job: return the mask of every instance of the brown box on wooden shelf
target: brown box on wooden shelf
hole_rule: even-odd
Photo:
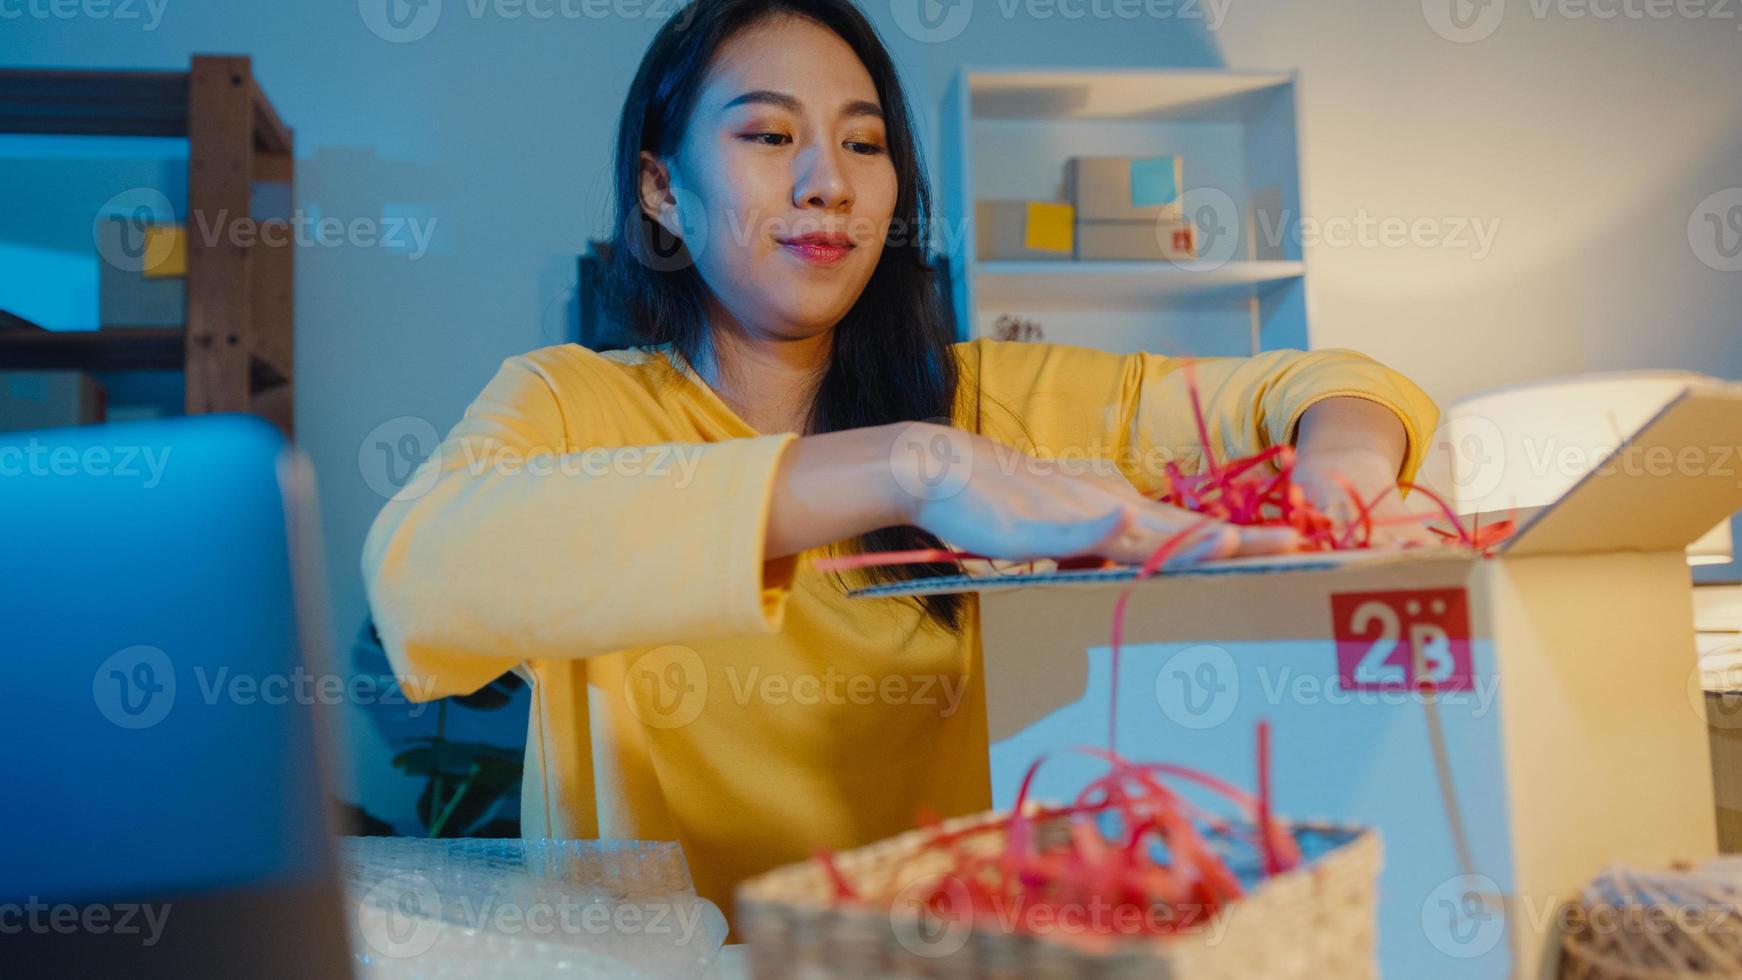
[[[182,327],[185,319],[186,249],[185,231],[181,226],[145,224],[118,216],[98,222],[99,294],[99,324],[102,329],[137,327]]]
[[[94,424],[106,421],[106,393],[104,387],[89,374],[73,371],[0,371],[0,433]]]

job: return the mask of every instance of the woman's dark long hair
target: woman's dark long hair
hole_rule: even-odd
[[[883,110],[888,149],[900,189],[889,233],[878,263],[860,297],[834,329],[831,355],[806,423],[808,435],[896,422],[951,419],[958,383],[958,366],[951,347],[953,338],[927,257],[932,200],[918,157],[909,108],[895,69],[879,36],[851,0],[693,0],[667,20],[648,48],[630,87],[619,125],[614,166],[615,233],[608,263],[606,297],[612,316],[649,344],[667,344],[693,366],[707,343],[706,286],[681,241],[676,241],[640,207],[640,153],[645,150],[666,161],[675,156],[715,52],[740,31],[780,14],[801,16],[839,35],[856,53],[873,80]],[[866,551],[940,547],[939,539],[915,527],[892,527],[861,535],[851,547]],[[919,599],[929,618],[946,629],[960,628],[967,601],[960,595],[933,595]],[[876,569],[873,579],[889,581],[951,572],[951,565]]]

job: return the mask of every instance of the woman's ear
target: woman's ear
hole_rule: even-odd
[[[678,240],[682,240],[682,227],[670,181],[670,172],[668,166],[644,149],[640,154],[639,200],[643,212],[659,224],[669,235]]]

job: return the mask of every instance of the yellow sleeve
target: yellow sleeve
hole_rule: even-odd
[[[764,560],[763,545],[774,473],[791,433],[706,443],[600,447],[566,420],[550,380],[536,362],[522,355],[508,359],[439,446],[377,516],[367,535],[361,564],[369,603],[393,668],[419,700],[472,692],[524,660],[582,657],[640,645],[779,630],[798,557]]]
[[[957,410],[965,425],[1023,450],[1047,455],[1076,454],[1114,462],[1145,493],[1160,491],[1165,462],[1176,461],[1190,473],[1202,467],[1204,447],[1194,420],[1184,360],[1151,353],[1117,354],[1066,345],[983,340],[957,345],[965,392]],[[1414,480],[1438,420],[1438,406],[1407,377],[1353,350],[1328,349],[1317,351],[1276,350],[1252,356],[1194,359],[1190,364],[1212,450],[1220,461],[1252,454],[1274,445],[1292,443],[1301,415],[1315,402],[1338,395],[1370,399],[1394,411],[1405,429],[1409,443],[1399,480]]]

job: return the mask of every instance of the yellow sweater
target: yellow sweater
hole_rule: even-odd
[[[862,845],[910,828],[922,810],[949,817],[989,806],[988,754],[977,609],[959,636],[930,627],[911,600],[845,598],[833,578],[814,572],[801,555],[765,562],[761,549],[774,469],[792,434],[757,434],[690,371],[661,349],[600,353],[565,344],[509,358],[438,448],[375,520],[365,543],[362,568],[379,635],[408,692],[427,698],[467,693],[516,668],[533,686],[521,807],[527,837],[662,839],[681,841],[700,893],[730,912],[730,891],[740,879],[815,852]],[[1117,355],[1075,347],[980,340],[955,347],[964,369],[956,423],[1037,455],[1115,459],[1140,488],[1152,492],[1164,458],[1194,469],[1201,454],[1179,362],[1154,354]],[[1353,351],[1323,350],[1197,361],[1195,373],[1215,450],[1224,459],[1292,439],[1300,414],[1319,398],[1353,394],[1391,407],[1409,432],[1406,479],[1416,471],[1438,417],[1434,404],[1406,378]]]

